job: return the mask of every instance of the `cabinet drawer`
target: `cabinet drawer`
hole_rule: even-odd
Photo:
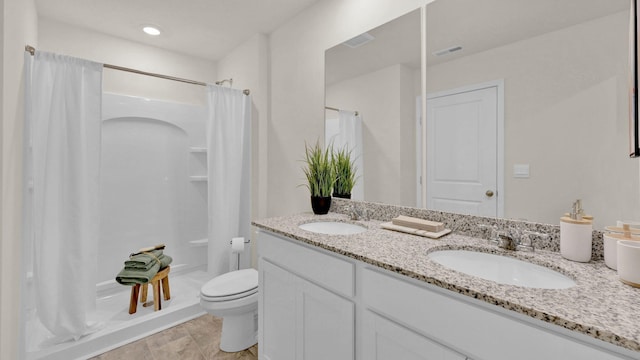
[[[354,297],[355,269],[355,264],[338,258],[334,256],[312,249],[301,243],[296,243],[291,240],[286,240],[265,231],[259,231],[259,238],[258,242],[259,256],[292,272],[299,276],[317,284],[325,288],[347,297]]]

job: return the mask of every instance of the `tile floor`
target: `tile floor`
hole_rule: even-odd
[[[226,360],[230,359],[243,360],[258,360],[258,349],[256,345],[244,351],[236,353],[226,353],[218,349],[222,325],[222,319],[208,314],[179,325],[92,358],[89,360],[188,360]]]

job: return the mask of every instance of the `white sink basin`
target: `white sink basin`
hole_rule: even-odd
[[[329,235],[348,235],[362,233],[368,229],[359,225],[344,222],[326,221],[321,222],[315,222],[299,225],[299,228],[311,232]]]
[[[462,250],[445,250],[434,252],[428,255],[430,259],[448,268],[470,275],[502,284],[513,285],[532,288],[555,289],[563,289],[575,286],[575,282],[570,278],[560,273],[545,267],[508,257],[486,253]]]

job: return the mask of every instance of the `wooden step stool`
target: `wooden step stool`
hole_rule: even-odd
[[[170,289],[168,275],[170,271],[170,266],[167,266],[156,274],[149,282],[148,284],[142,284],[142,292],[140,295],[140,301],[145,307],[148,306],[147,299],[148,285],[151,284],[153,288],[154,307],[154,311],[161,310],[160,288],[162,287],[162,291],[164,295],[164,300],[170,300]],[[131,293],[129,310],[129,314],[134,314],[137,310],[138,295],[140,291],[141,284],[136,284],[132,286]]]

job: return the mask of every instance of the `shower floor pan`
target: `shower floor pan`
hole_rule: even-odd
[[[28,350],[26,358],[30,360],[42,359],[53,360],[85,359],[102,353],[132,342],[205,314],[199,304],[199,295],[201,286],[209,280],[209,276],[205,271],[197,270],[186,273],[170,276],[171,299],[162,302],[162,310],[154,312],[152,306],[147,307],[139,306],[136,313],[128,314],[130,294],[130,288],[121,286],[122,289],[97,299],[97,309],[103,324],[96,332],[77,340],[49,346],[42,345],[46,338],[46,331],[32,326],[27,330],[27,346]]]

